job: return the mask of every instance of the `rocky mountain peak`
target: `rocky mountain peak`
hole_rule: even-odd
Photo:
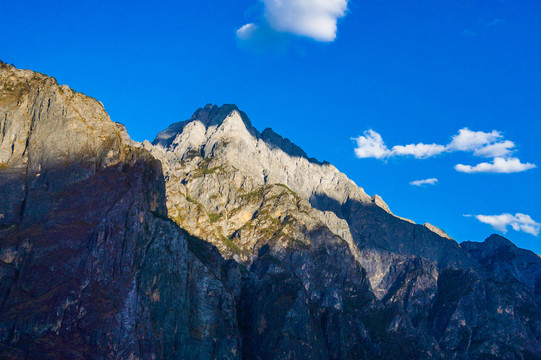
[[[153,143],[145,146],[163,161],[165,170],[175,168],[180,160],[184,163],[199,154],[220,166],[229,165],[260,185],[269,184],[283,184],[306,200],[318,210],[332,212],[339,218],[344,218],[350,211],[344,207],[346,203],[353,204],[375,205],[397,219],[414,224],[411,220],[394,215],[380,196],[376,195],[370,197],[352,181],[330,164],[311,158],[297,145],[268,128],[261,133],[254,128],[247,116],[234,105],[228,104],[219,106],[209,104],[197,110],[189,119],[173,124],[158,134]],[[442,237],[450,239],[444,232],[434,227],[423,227]]]
[[[206,134],[210,130],[220,127],[226,119],[235,119],[240,127],[244,126],[247,131],[254,136],[258,136],[257,132],[252,125],[246,114],[240,111],[236,105],[230,104],[225,104],[220,107],[216,105],[208,104],[204,107],[197,109],[189,119],[172,124],[169,127],[158,134],[152,144],[160,146],[165,148],[171,145],[175,140],[177,136],[182,134],[186,126],[197,122]]]
[[[497,249],[503,247],[508,247],[512,248],[516,247],[513,243],[506,238],[500,235],[496,234],[491,234],[486,240],[485,238],[484,244],[489,248],[493,249]]]

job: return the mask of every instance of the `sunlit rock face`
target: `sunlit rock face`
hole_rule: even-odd
[[[271,239],[274,245],[287,248],[287,241],[276,241],[276,239],[303,239],[302,231],[293,227],[303,225],[310,229],[324,225],[327,229],[347,242],[351,252],[364,268],[376,296],[382,299],[393,283],[387,278],[392,263],[398,259],[405,260],[412,256],[420,256],[439,266],[469,266],[471,260],[456,242],[435,227],[419,226],[410,221],[393,215],[385,202],[377,195],[371,197],[332,165],[308,158],[302,149],[268,129],[260,133],[252,126],[247,116],[232,105],[216,106],[208,105],[196,111],[190,119],[174,124],[159,134],[152,144],[146,142],[142,145],[163,163],[167,184],[167,200],[169,215],[182,227],[212,243],[226,256],[249,265],[259,249]]]
[[[431,224],[419,225],[395,215],[378,195],[370,196],[330,164],[309,158],[301,148],[267,128],[261,134],[235,105],[207,106],[196,111],[188,120],[176,123],[158,134],[154,142],[132,142],[122,125],[111,122],[100,103],[41,74],[0,64],[0,289],[0,358],[155,359],[481,359],[494,358],[517,359],[541,358],[541,258],[494,234],[483,243],[458,243]]]

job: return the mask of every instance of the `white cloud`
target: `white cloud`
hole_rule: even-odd
[[[466,173],[513,173],[520,172],[535,168],[536,166],[535,164],[527,163],[523,163],[517,158],[511,158],[495,157],[492,163],[484,162],[478,164],[474,166],[459,164],[455,165],[455,170]]]
[[[515,146],[514,142],[507,140],[503,141],[492,144],[486,145],[480,148],[474,149],[474,155],[484,157],[497,157],[506,156],[512,153],[512,150]]]
[[[394,146],[390,151],[383,141],[381,135],[373,130],[371,129],[364,132],[364,136],[359,136],[358,138],[354,138],[357,144],[357,148],[354,149],[355,153],[358,158],[373,158],[382,159],[387,157],[412,155],[416,158],[425,158],[440,154],[445,151],[446,147],[438,144],[425,144],[421,143],[417,144],[401,145]]]
[[[519,213],[512,215],[508,213],[505,213],[500,215],[476,215],[475,218],[481,222],[491,225],[495,229],[504,233],[508,232],[507,231],[507,227],[510,226],[516,231],[520,231],[531,234],[535,236],[538,236],[541,229],[541,223],[536,222],[528,215]]]
[[[253,23],[249,23],[244,25],[236,31],[237,37],[242,40],[247,40],[254,36],[254,35],[258,29],[258,26]]]
[[[354,152],[358,158],[373,158],[382,159],[389,156],[391,154],[385,145],[380,134],[370,129],[370,130],[364,132],[364,136],[359,136],[358,138],[354,138],[357,144],[357,148],[355,148]]]
[[[458,134],[452,137],[452,141],[448,146],[449,150],[454,151],[474,151],[499,139],[502,138],[501,133],[495,130],[489,133],[484,132],[480,131],[472,131],[467,128],[462,128],[464,129],[460,129]]]
[[[399,145],[393,147],[391,151],[393,155],[397,156],[401,156],[412,155],[416,158],[428,158],[440,154],[446,150],[446,146],[435,144],[427,144],[419,143],[417,144],[411,144],[403,146]]]
[[[348,0],[261,0],[265,7],[264,14],[263,28],[267,26],[276,32],[285,33],[308,37],[320,42],[331,42],[335,40],[337,32],[337,19],[346,15]],[[247,40],[256,35],[256,30],[260,25],[251,23],[243,26],[237,30],[237,37],[242,40]],[[250,32],[245,30],[255,30]]]
[[[265,5],[265,11],[264,15],[271,27],[277,31],[290,33],[311,38],[318,41],[330,42],[336,38],[337,26],[337,19],[344,16],[347,9],[347,0],[262,0]]]
[[[412,156],[418,159],[429,158],[447,152],[473,152],[473,156],[493,158],[492,163],[483,162],[474,166],[459,164],[455,166],[456,171],[467,173],[511,173],[520,172],[535,168],[536,164],[522,163],[517,157],[510,157],[515,147],[515,143],[509,140],[504,140],[501,132],[494,130],[490,132],[472,131],[467,128],[463,128],[453,137],[448,145],[422,143],[403,145],[396,145],[389,149],[385,144],[380,134],[371,129],[365,132],[364,135],[353,139],[357,142],[357,146],[354,150],[357,158],[372,158],[383,159],[396,156]]]
[[[462,34],[463,36],[470,37],[474,37],[478,35],[477,33],[469,30],[465,29]]]
[[[480,20],[480,23],[485,25],[487,27],[492,27],[500,24],[504,22],[502,19],[494,18],[496,19],[490,20],[492,21]]]
[[[430,185],[435,185],[438,181],[438,179],[436,178],[428,178],[430,179],[418,180],[410,182],[410,184],[415,186]]]

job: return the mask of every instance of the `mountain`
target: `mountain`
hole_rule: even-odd
[[[259,132],[235,105],[204,106],[187,119],[161,131],[153,142],[134,143],[122,125],[112,122],[99,102],[56,83],[52,77],[0,63],[0,339],[0,358],[81,359],[457,359],[541,359],[541,258],[494,234],[482,243],[467,242],[460,244],[431,224],[419,225],[393,214],[379,195],[370,196],[330,164],[309,157],[301,148],[269,129]]]

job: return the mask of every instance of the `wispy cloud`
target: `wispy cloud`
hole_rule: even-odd
[[[411,180],[410,184],[416,186],[431,185],[435,185],[438,181],[438,179],[436,178],[430,178],[428,179],[412,181]]]
[[[502,19],[496,18],[495,19],[489,20],[480,19],[479,22],[481,24],[488,28],[491,27],[496,26],[504,22]]]
[[[465,29],[462,34],[463,36],[468,37],[476,37],[478,34],[475,32]]]
[[[499,215],[476,215],[475,218],[481,222],[491,225],[495,229],[504,233],[504,235],[507,231],[509,226],[516,231],[520,231],[531,234],[535,236],[538,236],[541,229],[541,223],[536,222],[528,215],[520,213],[517,213],[514,215],[507,213]]]
[[[249,23],[244,25],[236,31],[237,40],[240,47],[247,48],[251,50],[255,50],[257,52],[270,50],[283,51],[288,47],[290,40],[285,34],[279,33],[270,28],[268,24],[265,23],[261,24]]]
[[[504,22],[504,20],[496,18],[489,20],[483,19],[479,19],[477,24],[470,24],[470,26],[474,28],[474,30],[466,29],[463,30],[462,35],[466,37],[474,37],[481,36],[487,33],[488,29],[498,26]]]
[[[416,144],[411,144],[403,146],[401,145],[394,146],[391,151],[392,156],[404,156],[411,155],[419,159],[428,158],[440,154],[446,150],[446,146],[435,144],[429,144],[420,143]]]
[[[256,32],[258,31],[259,27],[253,23],[248,23],[239,28],[236,33],[238,38],[242,40],[247,40],[253,37]]]
[[[455,165],[455,170],[466,173],[513,173],[522,172],[531,169],[536,168],[536,164],[527,163],[523,163],[517,158],[511,158],[495,157],[491,163],[485,162],[480,163],[474,166],[459,164]]]
[[[337,23],[338,19],[346,15],[348,0],[261,0],[264,6],[263,17],[260,22],[246,24],[239,28],[236,33],[239,40],[246,41],[251,41],[254,37],[271,36],[269,30],[278,33],[283,33],[296,35],[310,38],[322,42],[330,42],[334,41],[337,35]]]
[[[501,132],[494,130],[490,132],[474,131],[464,128],[459,130],[458,134],[453,136],[447,145],[433,143],[431,144],[420,143],[404,145],[396,145],[389,149],[379,133],[371,129],[366,131],[360,136],[355,139],[357,147],[353,150],[358,158],[371,158],[384,159],[399,156],[412,156],[418,159],[423,159],[439,155],[445,152],[469,152],[478,157],[494,158],[492,162],[483,162],[474,166],[461,164],[456,164],[455,169],[460,172],[471,173],[507,173],[520,172],[535,168],[536,164],[522,163],[517,157],[511,157],[515,147],[515,143],[509,140],[505,140]]]

